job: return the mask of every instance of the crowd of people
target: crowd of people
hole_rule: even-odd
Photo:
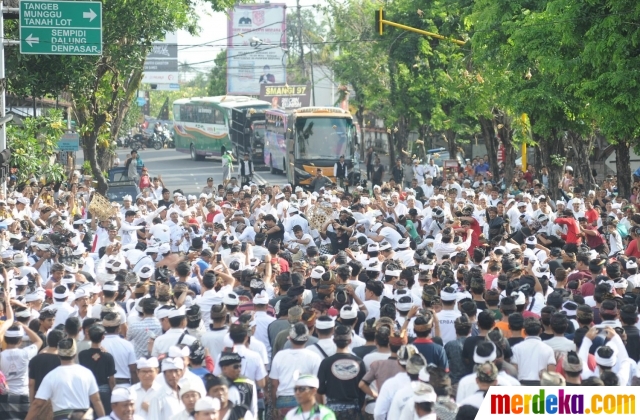
[[[433,420],[474,419],[490,386],[631,386],[640,384],[640,341],[638,310],[640,303],[640,215],[627,199],[617,194],[615,177],[595,191],[585,191],[574,181],[570,167],[556,192],[532,176],[515,195],[476,177],[476,172],[445,174],[436,188],[431,175],[417,172],[408,188],[389,175],[369,189],[356,185],[350,192],[327,181],[312,192],[292,185],[258,185],[233,178],[217,186],[212,177],[198,196],[170,190],[156,178],[140,193],[93,215],[87,210],[95,195],[90,176],[75,174],[66,184],[16,186],[0,203],[0,272],[3,277],[0,308],[0,420],[45,419],[345,420]]]

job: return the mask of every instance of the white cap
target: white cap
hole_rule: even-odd
[[[523,292],[518,292],[520,291],[514,292],[516,291],[512,292],[511,296],[514,300],[516,305],[524,305],[526,302],[526,298]]]
[[[346,305],[341,308],[340,313],[340,318],[346,320],[353,319],[357,317],[357,311],[358,313],[356,306],[352,305]]]
[[[310,277],[313,279],[320,279],[325,272],[325,270],[323,267],[319,266],[316,266],[311,272]]]
[[[83,288],[79,288],[74,292],[75,298],[75,300],[87,297],[89,296],[89,292],[85,289]]]
[[[319,378],[314,375],[299,375],[295,380],[295,386],[298,387],[304,387],[319,388]],[[299,372],[294,372],[294,376],[298,376],[295,374]]]
[[[411,387],[413,391],[413,399],[414,403],[420,403],[424,402],[435,403],[437,398],[437,394],[432,386],[426,383],[419,381],[411,382]]]
[[[138,276],[142,279],[147,279],[151,278],[155,271],[155,268],[151,265],[144,265],[138,270],[137,271]]]
[[[115,403],[131,401],[135,401],[136,397],[136,393],[129,388],[121,387],[117,387],[112,390],[111,397],[111,404]]]
[[[371,227],[371,231],[374,232],[378,233],[377,232],[382,226],[382,224],[380,223],[376,223]]]
[[[537,245],[537,240],[535,236],[530,236],[525,239],[525,244],[528,245]]]
[[[267,292],[263,289],[261,292],[253,297],[253,303],[256,305],[265,305],[269,303],[269,298]]]
[[[157,368],[159,367],[159,363],[157,358],[153,357],[147,359],[141,357],[141,358],[137,360],[137,369],[153,368]]]
[[[218,411],[220,410],[220,402],[217,398],[213,398],[208,396],[202,398],[197,401],[194,408],[195,412]]]
[[[628,260],[626,263],[626,269],[633,269],[638,268],[638,266],[636,262],[632,260]]]
[[[167,358],[163,360],[162,365],[162,372],[164,372],[170,370],[183,370],[184,368],[184,362],[182,358],[178,357],[174,358]]]
[[[186,316],[186,314],[185,307],[183,306],[177,309],[171,309],[168,315],[168,318],[174,318],[182,316]]]

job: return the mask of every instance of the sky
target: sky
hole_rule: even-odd
[[[225,47],[220,44],[225,44],[227,35],[227,14],[220,12],[213,12],[208,4],[202,3],[197,7],[198,13],[201,17],[199,21],[200,31],[195,37],[184,31],[178,32],[178,59],[180,63],[187,62],[192,63],[196,63],[208,60],[213,60],[220,50]],[[325,2],[324,0],[300,0],[301,6],[309,6]],[[283,1],[275,1],[272,3],[286,3],[288,8],[293,8],[297,5],[295,0],[287,0]],[[195,66],[205,72],[211,69],[213,63],[208,63]],[[213,46],[192,46],[208,42],[214,44]]]

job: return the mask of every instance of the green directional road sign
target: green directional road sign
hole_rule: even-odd
[[[58,1],[20,0],[20,53],[25,54],[80,55],[102,55],[102,3],[95,1]]]

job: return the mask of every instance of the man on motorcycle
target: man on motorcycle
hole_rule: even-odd
[[[240,163],[240,167],[241,183],[242,186],[249,185],[252,180],[253,174],[253,164],[249,157],[249,153],[244,153],[243,159]]]

